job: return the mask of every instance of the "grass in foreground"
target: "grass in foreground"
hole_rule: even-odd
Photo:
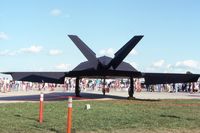
[[[198,132],[200,131],[200,100],[168,100],[156,101],[120,100],[114,100],[110,101],[73,101],[73,128],[78,132],[84,133],[91,132],[115,132],[117,133],[124,132],[128,133],[131,132],[135,133],[136,132],[142,133],[147,132],[187,132],[187,133]],[[0,104],[0,133],[28,133],[65,133],[66,127],[67,101],[62,101],[60,102],[53,102],[45,103],[44,118],[43,124],[38,123],[38,111],[39,103],[20,103],[4,104]],[[84,110],[84,104],[91,104],[91,110]]]

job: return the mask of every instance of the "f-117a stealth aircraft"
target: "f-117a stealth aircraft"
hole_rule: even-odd
[[[80,96],[79,81],[82,78],[99,78],[103,79],[110,78],[130,78],[130,80],[129,97],[133,97],[134,89],[134,82],[133,78],[144,78],[145,80],[145,84],[147,85],[158,84],[175,83],[179,83],[196,82],[200,76],[199,74],[186,74],[164,73],[144,73],[137,70],[132,66],[128,63],[123,61],[125,58],[137,44],[143,37],[143,35],[139,35],[135,36],[129,41],[120,49],[114,54],[114,58],[111,58],[107,56],[104,56],[97,58],[95,53],[77,36],[75,35],[68,35],[69,37],[79,49],[86,58],[88,60],[84,62],[82,62],[72,70],[68,72],[7,72],[3,74],[10,74],[13,78],[13,80],[20,81],[42,82],[53,83],[59,83],[63,84],[64,82],[64,78],[67,77],[72,77],[76,78],[76,83],[75,92],[76,96]]]

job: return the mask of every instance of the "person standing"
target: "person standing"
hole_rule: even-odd
[[[4,76],[2,81],[3,85],[3,93],[6,93],[6,81]]]

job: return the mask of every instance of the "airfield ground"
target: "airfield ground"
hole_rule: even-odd
[[[200,93],[192,93],[180,92],[176,93],[162,92],[148,92],[142,91],[144,92],[136,92],[134,93],[134,97],[140,99],[200,99]],[[41,92],[35,90],[31,90],[29,91],[16,91],[4,93],[0,93],[0,103],[4,103],[21,102],[28,102],[37,101],[39,100],[39,96]],[[127,90],[122,90],[124,91],[111,91],[110,93],[106,93],[106,96],[103,96],[101,91],[82,91],[81,93],[82,97],[80,98],[74,98],[77,100],[109,100],[114,99],[116,100],[121,99],[125,99],[128,97],[128,93]],[[43,91],[43,92],[45,96],[45,100],[50,101],[54,101],[67,100],[65,99],[69,96],[75,96],[74,91],[63,91],[63,89],[59,88],[55,91],[48,91],[50,90]]]
[[[120,92],[111,92],[110,95],[102,96],[101,92],[84,92],[81,98],[74,98],[73,105],[73,130],[77,133],[103,133],[119,133],[123,132],[128,133],[144,133],[148,132],[153,133],[153,132],[172,133],[200,133],[200,94],[198,93],[193,94],[185,93],[147,92],[135,93],[136,100],[126,100],[127,92],[124,91]],[[43,124],[38,124],[38,107],[39,91],[31,91],[29,92],[18,92],[0,93],[0,101],[2,102],[0,105],[0,132],[3,133],[54,133],[65,133],[66,127],[67,100],[67,96],[75,94],[71,92],[61,92],[63,91],[52,92],[48,91],[44,92],[46,101],[45,103],[44,116],[44,120]],[[85,104],[91,104],[91,110],[84,110]],[[4,103],[7,101],[13,103]],[[24,103],[17,103],[22,102]]]

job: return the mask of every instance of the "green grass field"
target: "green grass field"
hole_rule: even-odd
[[[123,132],[127,133],[131,132],[135,133],[158,132],[167,132],[183,133],[181,132],[189,133],[200,132],[200,100],[171,100],[151,101],[129,100],[113,100],[109,101],[73,101],[73,128],[75,132],[85,133],[92,132],[92,133],[99,132],[99,133],[104,132],[114,132],[119,133]],[[66,127],[67,101],[62,101],[58,102],[51,102],[45,103],[44,118],[43,124],[38,123],[38,111],[39,103],[22,103],[0,104],[0,133],[52,133],[65,133]],[[91,104],[91,110],[84,110],[85,104]]]

